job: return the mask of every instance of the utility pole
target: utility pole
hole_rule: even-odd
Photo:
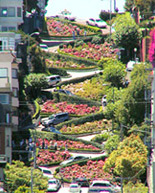
[[[123,177],[121,175],[121,193],[123,193]]]
[[[33,193],[33,168],[31,168],[31,193]]]

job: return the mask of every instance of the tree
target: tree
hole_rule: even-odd
[[[105,64],[103,64],[104,66],[104,70],[103,77],[105,82],[110,82],[112,87],[116,87],[118,88],[122,86],[123,85],[123,81],[126,75],[125,66],[124,64],[117,60],[111,59],[113,60],[107,60]]]
[[[114,135],[110,137],[106,142],[104,148],[109,155],[113,150],[116,150],[120,141],[120,137],[118,135]]]
[[[148,193],[148,187],[147,187],[143,184],[139,182],[135,183],[137,184],[130,182],[124,186],[123,191],[125,193]]]
[[[125,49],[127,53],[128,59],[132,58],[134,53],[134,48],[138,48],[140,39],[141,39],[141,33],[138,26],[134,20],[130,15],[130,13],[126,12],[128,13],[126,13],[122,15],[117,15],[116,19],[114,21],[115,31],[112,35],[112,37],[116,46],[121,47]]]
[[[40,12],[40,9],[37,4],[38,4],[38,0],[24,0],[24,10],[30,12],[33,10],[35,10],[39,12]],[[48,1],[49,0],[45,0],[45,7],[47,5]]]
[[[5,184],[7,188],[7,192],[13,192],[18,189],[19,190],[23,189],[23,191],[29,188],[29,192],[30,192],[31,180],[31,168],[24,165],[24,163],[19,161],[13,161],[12,164],[7,163],[7,164],[4,170],[5,178]],[[34,191],[37,192],[41,192],[43,189],[44,191],[44,193],[47,189],[47,178],[43,176],[42,172],[40,170],[36,169],[34,170],[33,171],[33,184],[34,188],[39,190],[41,191]],[[17,190],[16,192],[18,192]],[[22,188],[19,188],[20,187]]]
[[[131,74],[131,81],[128,87],[125,89],[124,90],[120,103],[115,111],[115,119],[121,124],[128,125],[140,124],[144,121],[145,109],[145,101],[144,96],[145,90],[149,90],[151,85],[151,84],[148,79],[148,75],[149,73],[146,69],[147,67],[148,66],[142,63],[141,64],[135,65],[134,69]]]
[[[144,16],[142,17],[146,19],[153,14],[152,13],[153,8],[152,10],[154,3],[154,1],[152,0],[126,0],[125,5],[125,7],[126,11],[130,11],[132,13],[134,8],[136,7],[139,8],[141,16]]]
[[[146,147],[141,140],[139,136],[136,136],[132,134],[131,135],[123,140],[123,142],[120,142],[117,149],[112,152],[106,161],[104,167],[103,166],[104,171],[109,172],[112,170],[115,175],[118,175],[122,177],[128,177],[134,180],[138,178],[141,174],[145,172],[147,159],[147,149]]]
[[[28,75],[27,75],[24,80],[24,83],[25,91],[28,97],[33,98],[31,99],[36,99],[39,95],[40,97],[41,89],[47,88],[48,87],[48,83],[46,79],[46,75],[44,74],[38,74],[32,73]]]

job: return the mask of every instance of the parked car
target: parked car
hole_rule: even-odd
[[[51,126],[52,127],[46,127],[42,128],[42,131],[52,132],[57,134],[61,134],[61,132],[55,128]]]
[[[71,183],[69,188],[69,192],[74,193],[81,193],[81,189],[80,185],[77,184],[79,183]]]
[[[73,182],[76,183],[77,183],[82,187],[89,187],[89,180],[84,177],[79,177],[81,178],[75,178]]]
[[[47,127],[58,124],[65,121],[69,120],[69,116],[68,112],[61,112],[63,113],[54,114],[50,116],[47,120],[43,120],[42,123],[43,126]]]
[[[91,187],[89,188],[87,193],[114,193],[110,188],[106,187]]]
[[[60,181],[58,179],[52,178],[54,179],[49,179],[48,182],[48,190],[47,188],[48,192],[54,191],[58,191],[60,189],[61,185]]]
[[[39,44],[39,45],[41,49],[42,50],[46,52],[50,51],[48,50],[48,46],[45,44]]]
[[[64,89],[54,89],[54,92],[62,93],[67,95],[70,96],[77,96],[75,95],[69,91]]]
[[[90,158],[85,156],[80,155],[76,155],[74,156],[73,156],[66,160],[60,163],[60,165],[64,165],[78,161],[88,159]]]
[[[72,13],[66,10],[65,10],[61,12],[54,17],[56,17],[61,19],[65,19],[71,21],[75,21],[76,17],[71,14]]]
[[[88,25],[95,26],[101,28],[106,28],[107,27],[107,23],[104,21],[100,19],[89,18],[86,22]]]
[[[46,78],[49,86],[53,86],[60,82],[61,82],[61,77],[58,75],[50,75],[52,76],[47,76]]]
[[[90,188],[91,191],[90,192],[92,191],[93,192],[92,190],[94,187],[101,191],[101,189],[106,188],[107,188],[108,191],[114,192],[117,193],[115,192],[120,192],[121,191],[121,187],[113,185],[112,183],[111,185],[111,182],[107,180],[95,180],[91,183]]]
[[[52,174],[51,170],[46,167],[38,167],[39,170],[43,172],[43,176],[50,178],[53,178],[53,174]]]

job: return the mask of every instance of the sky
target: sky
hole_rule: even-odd
[[[53,16],[59,13],[65,9],[66,9],[71,12],[74,16],[80,19],[87,19],[91,17],[98,18],[101,11],[102,10],[106,10],[106,11],[110,10],[110,1],[112,2],[112,10],[114,10],[114,2],[113,0],[48,0],[48,4],[46,8],[47,11],[46,16]],[[119,10],[119,12],[123,12],[124,10],[124,8],[125,0],[116,0],[116,6]]]

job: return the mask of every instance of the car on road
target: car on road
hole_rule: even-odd
[[[51,170],[46,167],[41,167],[41,166],[37,168],[41,171],[42,171],[43,175],[44,176],[49,178],[53,178],[53,174],[52,174]]]
[[[95,26],[101,28],[106,28],[107,27],[107,23],[104,21],[100,19],[89,18],[86,22],[88,25]]]
[[[76,17],[71,14],[72,13],[66,10],[65,10],[63,11],[62,11],[55,16],[56,18],[65,19],[71,21],[75,21]]]
[[[59,83],[60,81],[61,83],[61,79],[60,75],[49,75],[51,76],[47,76],[46,79],[48,83],[49,86],[53,86]]]
[[[76,178],[72,181],[75,183],[77,183],[82,187],[89,187],[89,180],[84,177],[78,177],[80,178]]]
[[[121,191],[121,187],[113,185],[112,183],[111,185],[111,182],[107,180],[94,180],[90,185],[90,192],[89,193],[94,189],[92,188],[95,188],[99,190],[100,189],[107,188],[108,191],[114,192],[117,193],[115,192],[120,192]]]
[[[77,96],[75,95],[71,92],[67,90],[63,89],[55,89],[52,91],[65,94],[69,96]]]
[[[87,193],[114,193],[110,188],[106,187],[91,187],[89,188]]]
[[[72,156],[68,159],[60,163],[60,165],[64,165],[72,163],[77,161],[89,159],[90,158],[82,155],[74,155],[76,156]]]
[[[45,44],[39,44],[40,47],[42,51],[49,52],[48,46]]]
[[[48,189],[47,190],[48,192],[57,191],[60,189],[61,185],[60,181],[58,179],[52,178],[54,179],[49,179],[48,182]]]
[[[61,134],[61,132],[55,128],[51,126],[49,127],[44,127],[43,126],[42,131],[52,132],[57,134]]]
[[[46,127],[52,126],[68,120],[69,120],[69,113],[67,112],[63,112],[55,114],[54,114],[49,117],[46,119],[41,120],[42,125]]]
[[[71,183],[69,188],[69,192],[72,193],[81,193],[81,188],[79,184],[77,183]]]

